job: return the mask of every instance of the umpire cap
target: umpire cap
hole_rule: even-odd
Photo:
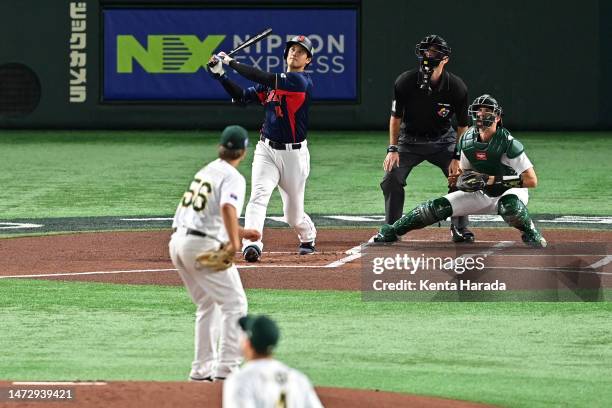
[[[309,58],[313,58],[313,46],[311,41],[306,36],[302,35],[298,35],[293,37],[288,41],[287,41],[284,53],[284,58],[286,61],[290,47],[294,44],[298,44],[305,48],[308,54]]]
[[[253,316],[255,315],[248,315],[238,320],[238,324],[246,334],[251,344],[257,353],[262,354],[271,354],[272,350],[277,344],[280,336],[280,332],[278,327],[274,321],[265,315]]]
[[[226,126],[221,135],[220,144],[224,147],[229,150],[237,150],[246,149],[248,145],[248,132],[243,127],[236,125]]]

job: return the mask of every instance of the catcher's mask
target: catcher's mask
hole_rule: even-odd
[[[308,57],[312,59],[313,55],[313,46],[311,41],[306,36],[302,35],[298,35],[291,38],[286,44],[284,52],[284,59],[286,60],[288,56],[289,50],[292,45],[297,44],[303,47],[307,51]]]
[[[440,63],[444,58],[450,56],[451,52],[451,49],[443,38],[437,35],[433,34],[427,36],[415,45],[415,53],[419,62],[419,89],[426,90],[429,94],[431,91],[430,82],[430,78],[433,71]]]
[[[501,117],[503,113],[502,107],[499,104],[495,98],[488,94],[483,94],[475,99],[470,106],[468,110],[474,125],[478,128],[487,128],[493,125],[496,117],[500,117],[500,126],[501,124]],[[480,109],[486,108],[486,113],[480,113]]]

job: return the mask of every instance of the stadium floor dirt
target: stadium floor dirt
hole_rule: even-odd
[[[6,239],[0,241],[0,278],[23,277],[43,279],[133,284],[182,285],[169,257],[167,247],[170,231],[146,231],[141,232],[121,232],[87,233]],[[322,229],[319,234],[316,255],[298,256],[295,234],[289,229],[267,229],[265,233],[266,247],[261,261],[255,264],[237,263],[245,288],[261,288],[315,290],[361,290],[363,245],[376,232],[371,229]],[[167,383],[154,382],[111,382],[102,386],[74,385],[79,406],[90,407],[108,406],[123,407],[148,406],[153,407],[206,405],[220,407],[221,389],[219,384]],[[454,254],[494,249],[505,241],[504,248],[514,248],[519,256],[506,261],[515,276],[522,262],[534,252],[526,253],[518,232],[510,229],[486,228],[475,229],[477,244],[448,245],[448,230],[444,228],[430,228],[410,233],[410,239],[390,246],[396,249],[420,251],[427,248],[438,254],[445,253],[451,248]],[[316,390],[327,407],[409,406],[430,407],[472,407],[485,406],[475,403],[376,391],[329,388],[321,387]],[[595,249],[591,254],[581,254],[581,262],[591,262],[604,272],[599,282],[610,288],[610,258],[607,254],[607,244],[612,241],[612,231],[597,231],[552,229],[543,231],[550,244],[557,245],[583,243],[581,247]],[[559,251],[543,255],[537,267],[559,268]],[[37,401],[8,402],[0,398],[0,406],[23,407],[40,405]],[[58,401],[47,401],[45,407],[73,406],[72,402]],[[0,381],[0,389],[4,393],[17,386]],[[19,386],[29,389],[49,388],[38,385]],[[581,267],[574,258],[566,264],[575,267]]]
[[[222,383],[158,382],[99,382],[94,384],[80,383],[67,383],[62,385],[24,384],[0,381],[0,388],[3,397],[0,401],[0,407],[15,408],[37,408],[41,406],[48,408],[83,407],[90,408],[106,407],[123,408],[148,407],[156,408],[175,407],[221,407]],[[360,408],[379,407],[464,408],[482,408],[491,406],[476,403],[387,392],[323,387],[316,387],[317,393],[325,407],[349,407]],[[28,390],[18,395],[34,395],[30,390],[70,390],[73,400],[51,400],[33,399],[13,399],[9,401],[9,395],[15,395],[15,390]],[[64,391],[63,396],[68,394]]]
[[[171,233],[167,231],[145,231],[141,232],[120,232],[86,233],[5,239],[0,241],[0,277],[26,277],[46,279],[131,284],[182,285],[182,283],[169,258],[167,246]],[[308,290],[361,290],[361,244],[366,243],[376,231],[369,229],[323,229],[319,231],[316,255],[297,256],[297,239],[290,229],[267,229],[264,234],[266,246],[260,262],[249,264],[239,259],[237,263],[245,288],[262,288]],[[416,251],[437,251],[438,255],[483,251],[506,242],[516,255],[506,261],[509,268],[513,268],[517,283],[521,280],[521,274],[528,272],[533,254],[541,254],[538,267],[560,267],[558,260],[559,250],[531,250],[524,246],[517,231],[507,228],[484,228],[474,229],[478,240],[476,244],[450,245],[448,229],[435,227],[412,232],[400,243],[393,244],[392,248]],[[557,245],[566,245],[561,250],[567,251],[568,246],[581,243],[581,253],[590,248],[593,263],[597,262],[600,250],[612,241],[612,231],[561,229],[543,230],[551,248]],[[612,265],[609,261],[601,267],[606,272]],[[604,274],[604,284],[611,276]],[[524,270],[516,269],[522,264],[526,265]]]

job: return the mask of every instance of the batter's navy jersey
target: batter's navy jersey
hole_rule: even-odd
[[[245,90],[245,100],[249,102],[258,102],[265,106],[265,120],[260,133],[268,139],[281,143],[299,143],[305,140],[307,136],[308,120],[308,111],[310,103],[313,84],[309,74],[302,72],[289,72],[276,75],[276,90],[260,84]]]

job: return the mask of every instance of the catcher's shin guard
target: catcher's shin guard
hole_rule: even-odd
[[[498,203],[498,213],[509,225],[516,228],[522,232],[522,240],[529,246],[542,248],[546,247],[547,243],[533,222],[528,212],[527,208],[515,194],[509,194],[501,197]]]
[[[382,226],[377,234],[374,238],[374,242],[394,242],[398,240],[398,237],[392,225],[386,224]]]
[[[411,230],[423,228],[436,222],[443,220],[452,215],[452,207],[449,201],[444,197],[430,200],[419,205],[393,224],[393,229],[397,235],[403,235]]]

